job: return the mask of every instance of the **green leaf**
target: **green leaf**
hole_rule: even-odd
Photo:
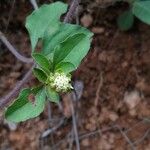
[[[46,86],[46,94],[48,98],[49,101],[57,103],[59,102],[59,94],[55,91],[52,89],[50,88],[52,87]]]
[[[26,89],[22,90],[22,91],[19,96],[13,104],[7,108],[5,115],[6,119],[12,122],[19,122],[24,121],[28,119],[36,117],[42,112],[43,112],[45,105],[45,97],[46,99],[45,91],[44,89],[38,90],[37,94],[35,96],[35,100],[34,104],[28,100],[28,98],[30,94],[34,94],[31,89]]]
[[[50,58],[54,58],[53,57],[54,50],[56,46],[64,41],[68,38],[76,34],[84,33],[88,38],[91,38],[92,35],[94,35],[85,28],[78,25],[69,24],[63,23],[61,23],[58,29],[55,33],[56,34],[50,35],[46,32],[43,40],[43,48],[42,53],[43,53],[47,56],[48,54]]]
[[[43,83],[45,83],[47,79],[47,77],[45,73],[41,70],[38,68],[34,68],[33,71],[33,73],[38,80]]]
[[[59,63],[56,67],[55,70],[57,70],[60,71],[58,70],[62,71],[67,74],[75,70],[76,68],[72,63],[68,62],[63,62]]]
[[[87,36],[79,42],[72,50],[63,61],[64,62],[69,62],[73,64],[76,68],[78,67],[82,60],[86,55],[88,52],[90,48],[91,42],[91,38],[88,36]]]
[[[56,47],[54,54],[54,56],[53,61],[55,65],[63,61],[69,54],[78,43],[83,40],[86,36],[86,35],[82,33],[80,34],[76,34],[70,37],[64,41],[65,42],[60,43],[60,45]]]
[[[44,4],[38,9],[34,11],[33,12],[32,14],[27,17],[26,22],[26,27],[30,35],[31,42],[32,48],[32,50],[34,50],[39,38],[43,38],[43,36],[47,28],[49,27],[48,32],[52,34],[56,31],[59,25],[59,22],[60,16],[66,12],[67,10],[67,5],[61,2],[56,2],[49,5]]]
[[[150,1],[148,0],[146,1],[137,1],[133,3],[133,6],[132,11],[134,15],[142,21],[148,24],[150,24]]]
[[[32,56],[33,58],[36,62],[42,69],[42,70],[48,74],[50,73],[50,68],[51,70],[52,65],[48,59],[43,55],[39,53],[33,53]]]
[[[36,95],[43,87],[43,85],[40,85],[36,87],[32,87],[31,90],[34,95]]]
[[[117,23],[120,29],[124,31],[129,30],[132,26],[134,22],[134,18],[133,14],[131,10],[127,10],[129,11],[126,11],[118,17]]]

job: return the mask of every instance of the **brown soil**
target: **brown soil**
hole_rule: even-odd
[[[130,31],[126,32],[119,31],[116,25],[116,19],[119,13],[128,7],[126,4],[118,4],[104,9],[93,6],[94,2],[87,5],[83,4],[84,6],[83,11],[80,16],[81,23],[89,28],[95,33],[91,49],[88,55],[84,60],[78,69],[73,75],[73,80],[79,80],[83,81],[84,85],[83,95],[78,102],[78,130],[80,137],[87,136],[80,141],[81,150],[128,150],[132,149],[141,150],[150,150],[150,125],[149,121],[150,113],[150,43],[150,26],[140,22],[137,19],[134,26]],[[47,108],[44,113],[37,118],[25,122],[18,125],[16,131],[11,131],[3,117],[3,111],[0,112],[0,150],[38,150],[36,149],[49,150],[57,144],[55,149],[62,150],[68,149],[68,138],[64,138],[68,135],[72,126],[71,117],[51,136],[49,136],[44,139],[40,139],[43,132],[48,129]],[[6,29],[7,21],[9,16],[8,9],[12,9],[10,3],[0,5],[0,30],[6,33],[6,35],[10,41],[20,52],[27,56],[30,56],[30,44],[28,36],[24,26],[25,18],[32,9],[31,4],[23,1],[18,1],[13,9],[8,28]],[[30,65],[26,65],[15,59],[13,55],[6,49],[4,45],[0,43],[0,92],[0,96],[4,95],[15,86],[15,83],[22,78],[25,73],[30,67]],[[52,106],[52,114],[54,118],[63,116],[61,115],[56,106]],[[63,103],[67,102],[68,96],[63,96]],[[30,85],[35,83],[34,79],[31,80]],[[75,149],[75,143],[73,143],[73,149]],[[68,107],[64,104],[65,109]]]

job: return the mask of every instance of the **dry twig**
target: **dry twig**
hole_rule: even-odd
[[[69,9],[68,14],[67,12],[65,19],[64,17],[64,22],[67,23],[72,21],[75,15],[76,10],[79,4],[79,0],[73,0],[73,1]]]
[[[140,139],[136,140],[133,144],[138,144],[142,142],[143,140],[144,142],[144,139],[148,137],[149,134],[150,136],[150,129],[148,129]]]
[[[15,4],[16,0],[13,0],[12,3],[11,9],[10,10],[8,19],[6,25],[5,32],[3,33],[6,33],[10,22],[11,18],[12,17]]]
[[[95,106],[99,105],[98,104],[99,97],[100,91],[103,85],[103,77],[101,72],[100,77],[100,79],[96,93],[96,97],[94,101]]]
[[[22,87],[27,83],[32,74],[32,70],[34,66],[34,64],[32,68],[31,66],[31,68],[25,75],[22,80],[18,82],[12,91],[11,91],[5,96],[0,99],[0,107],[1,109],[5,107],[8,103],[10,103],[15,96],[17,96],[17,95]]]
[[[64,123],[65,118],[62,118],[58,124],[57,122],[57,125],[52,128],[49,129],[44,132],[41,136],[41,138],[45,138],[55,131],[63,125]]]
[[[38,8],[37,1],[35,0],[30,0],[30,2],[35,10],[39,9]]]
[[[134,145],[126,134],[126,133],[122,131],[121,127],[118,125],[114,126],[118,129],[125,139],[130,146],[132,150],[136,150],[135,146]]]
[[[74,133],[76,145],[77,150],[81,150],[80,149],[79,137],[78,134],[77,125],[75,112],[72,100],[70,98],[71,103],[70,107],[71,107],[72,116],[72,120]]]
[[[1,31],[0,32],[0,39],[5,45],[14,56],[19,60],[25,63],[33,63],[33,60],[31,58],[27,58],[20,54],[18,52],[10,43]]]
[[[73,128],[70,133],[71,133],[69,137],[68,136],[69,146],[68,150],[72,150],[74,139],[73,141],[74,137],[74,133]]]

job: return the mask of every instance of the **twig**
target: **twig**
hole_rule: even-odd
[[[13,10],[15,5],[15,2],[17,1],[13,0],[12,4],[11,9],[9,12],[9,16],[6,24],[5,32],[3,33],[6,33],[10,22],[11,18],[13,14]]]
[[[51,104],[49,100],[48,101],[48,124],[50,129],[52,125],[51,121],[52,117]],[[50,136],[52,144],[53,146],[54,144],[54,140],[53,133],[51,133]]]
[[[85,138],[88,138],[89,136],[93,136],[93,135],[105,132],[109,131],[115,128],[114,126],[106,128],[100,130],[100,129],[93,131],[89,133],[80,134],[79,136],[79,140],[81,140]],[[70,131],[66,137],[57,143],[52,147],[52,150],[55,148],[57,148],[61,143],[66,142],[67,138],[69,137],[72,132]],[[74,143],[75,139],[74,136],[72,140],[73,140]]]
[[[64,124],[65,118],[63,117],[57,125],[52,128],[49,129],[44,132],[41,136],[41,138],[45,138],[52,133],[62,126]]]
[[[66,142],[67,139],[71,136],[72,132],[68,132],[70,133],[66,133],[68,134],[61,140],[54,145],[51,149],[52,150],[56,150],[57,147],[64,142]]]
[[[142,119],[146,122],[150,122],[150,119],[148,118],[147,118]]]
[[[76,117],[74,108],[72,100],[70,100],[71,102],[71,106],[70,104],[72,115],[72,120],[74,133],[76,145],[77,150],[81,150],[80,149],[79,137],[77,128]]]
[[[101,89],[103,85],[103,77],[101,72],[100,77],[100,79],[96,93],[96,97],[94,101],[94,105],[97,106],[98,105],[99,95]]]
[[[133,126],[128,129],[127,129],[123,132],[127,133],[135,128],[136,130],[136,127],[143,123],[144,123],[145,120],[144,119],[140,121]]]
[[[85,138],[88,138],[90,136],[94,136],[96,134],[101,134],[101,130],[99,128],[98,130],[87,133],[84,134],[79,137],[80,141],[81,140]],[[112,129],[112,128],[111,127],[111,129]]]
[[[79,4],[79,0],[73,0],[73,1],[69,9],[68,13],[67,13],[65,18],[64,19],[65,24],[66,23],[71,22],[74,17],[76,10]]]
[[[63,107],[61,101],[59,101],[58,104],[57,104],[60,111],[61,112],[63,112]]]
[[[35,0],[30,0],[30,2],[35,10],[39,9],[38,8],[37,1]]]
[[[0,39],[10,51],[17,59],[25,63],[33,63],[33,60],[31,58],[27,58],[18,53],[17,51],[10,43],[1,31],[0,32]]]
[[[148,137],[149,134],[150,136],[150,129],[148,129],[140,139],[136,140],[133,144],[138,144],[142,142],[146,137]]]
[[[125,132],[123,132],[119,125],[114,126],[117,128],[126,140],[130,146],[132,150],[136,150],[133,143],[131,141],[128,137]]]
[[[80,22],[79,19],[79,7],[77,7],[76,10],[76,23],[78,26]]]
[[[125,132],[122,131],[119,125],[115,125],[110,127],[109,127],[99,130],[101,129],[99,129],[95,131],[93,131],[89,133],[84,134],[80,136],[79,137],[80,141],[81,140],[85,138],[89,138],[87,137],[92,136],[96,134],[103,134],[101,133],[109,131],[116,128],[117,128],[124,137],[131,147],[132,150],[135,150],[134,144],[132,143],[125,133]]]
[[[13,90],[8,93],[7,95],[0,99],[0,109],[4,108],[9,102],[11,102],[14,97],[17,96],[17,95],[22,87],[27,83],[32,74],[32,70],[34,66],[35,65],[33,65],[30,70],[26,73],[22,80],[17,83]]]
[[[71,133],[69,138],[68,136],[69,146],[68,150],[72,150],[74,138],[74,133],[73,129],[70,131]]]
[[[91,131],[91,132],[80,135],[79,138],[81,140],[85,138],[88,138],[90,136],[94,136],[92,135],[98,134],[102,135],[102,133],[109,131],[115,128],[115,126],[110,126],[112,127],[108,127],[106,128],[100,129],[93,131]]]

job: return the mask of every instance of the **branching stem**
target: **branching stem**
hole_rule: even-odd
[[[0,39],[5,45],[12,54],[19,60],[25,63],[33,63],[33,60],[31,58],[27,58],[18,53],[18,52],[11,44],[0,30]]]

